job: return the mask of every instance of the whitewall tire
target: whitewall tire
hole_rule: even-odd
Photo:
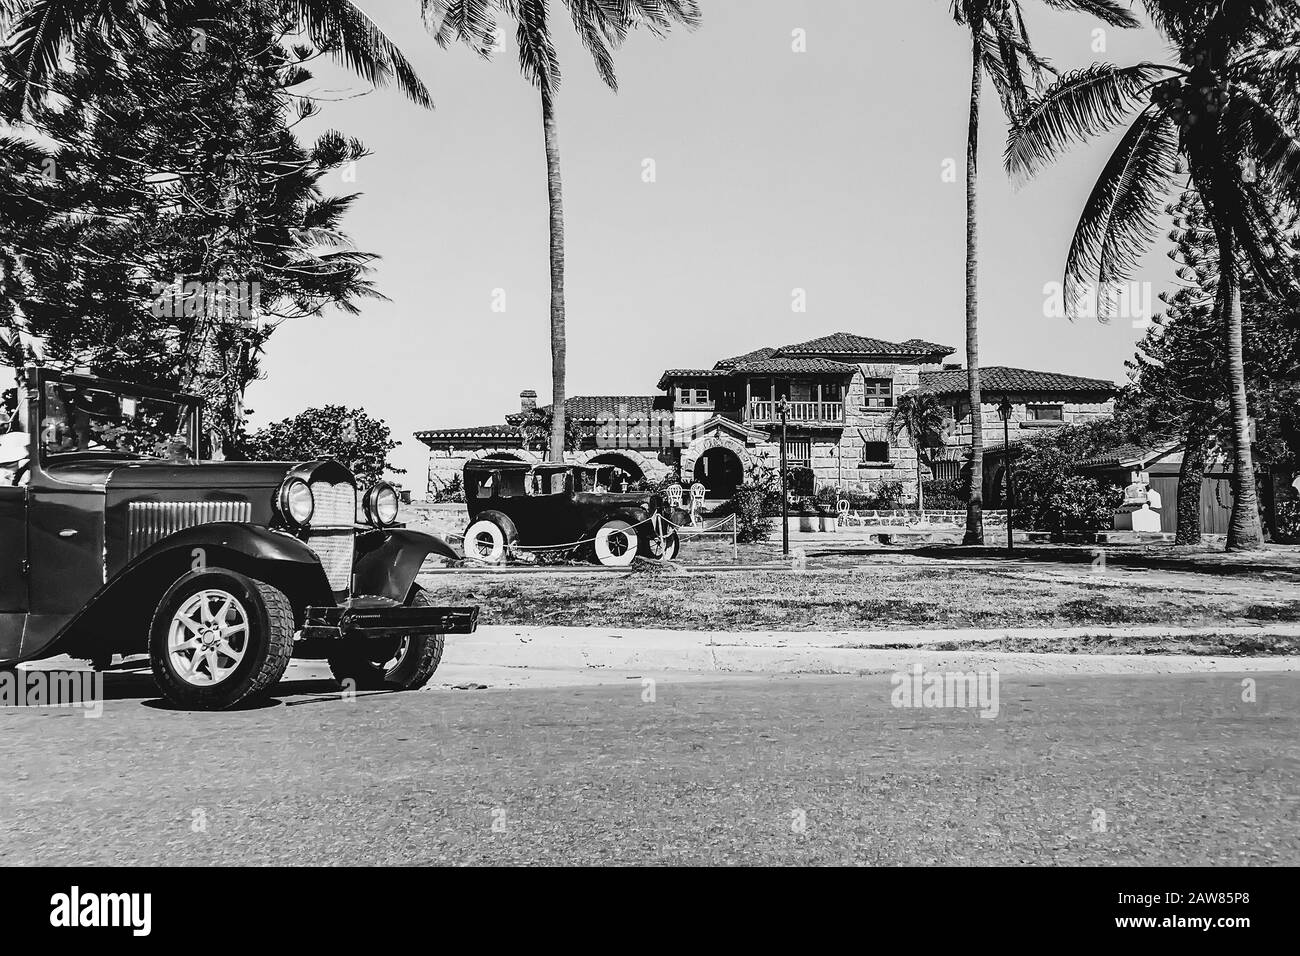
[[[499,564],[505,559],[507,542],[505,532],[498,524],[490,520],[479,519],[471,523],[466,531],[464,541],[464,551],[466,559],[492,564]]]
[[[600,564],[609,567],[626,567],[631,565],[637,555],[639,543],[637,531],[626,521],[616,519],[605,522],[596,533],[594,544],[595,555]]]

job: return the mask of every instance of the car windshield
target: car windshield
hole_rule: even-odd
[[[75,384],[68,382],[46,382],[42,396],[40,430],[40,443],[45,456],[56,456],[86,452],[175,461],[194,461],[194,450],[189,446],[197,405],[186,402],[137,394],[118,387]]]
[[[614,490],[618,490],[617,471],[615,467],[607,465],[587,466],[576,470],[577,490],[584,492],[599,493],[607,493]]]

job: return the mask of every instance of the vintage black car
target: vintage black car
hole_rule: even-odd
[[[348,469],[334,460],[290,463],[198,461],[200,398],[37,368],[27,369],[0,439],[8,460],[0,462],[0,547],[0,668],[64,653],[106,666],[112,655],[148,653],[161,693],[178,705],[202,709],[227,708],[271,692],[292,656],[327,659],[336,678],[358,689],[415,689],[427,683],[440,662],[445,634],[474,631],[477,607],[438,607],[414,581],[427,555],[459,556],[440,539],[397,526],[399,498],[392,486],[380,482],[365,492],[360,520],[356,481]]]
[[[465,464],[463,484],[470,521],[465,534],[464,550],[467,558],[498,564],[513,552],[533,553],[553,549],[592,556],[606,566],[629,566],[637,555],[663,559],[676,558],[680,547],[678,535],[669,517],[679,522],[683,516],[669,514],[659,494],[610,491],[613,467],[554,463],[533,465],[508,459],[475,459]]]

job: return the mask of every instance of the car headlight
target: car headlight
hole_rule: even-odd
[[[380,482],[369,489],[364,496],[363,504],[367,520],[372,524],[382,527],[389,526],[396,522],[400,508],[399,496],[393,486],[385,482]]]
[[[308,484],[299,477],[289,477],[281,486],[278,497],[279,511],[287,522],[296,527],[305,526],[310,520],[314,511],[314,497]]]

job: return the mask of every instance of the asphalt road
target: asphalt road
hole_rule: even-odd
[[[1242,702],[1241,675],[1003,677],[997,718],[983,720],[974,710],[893,708],[889,677],[788,677],[655,683],[652,702],[640,678],[591,686],[512,690],[438,690],[340,700],[327,682],[300,677],[275,704],[236,713],[200,714],[164,710],[145,677],[113,675],[101,719],[55,710],[0,708],[0,864],[835,863],[880,864],[1300,864],[1300,674],[1256,674],[1256,702]]]

